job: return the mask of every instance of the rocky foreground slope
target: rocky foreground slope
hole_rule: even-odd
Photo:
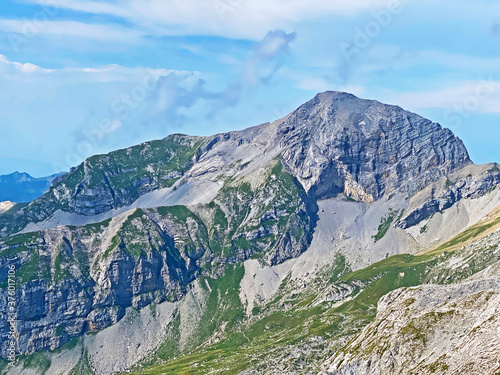
[[[471,374],[494,374],[500,370],[499,354],[500,350],[500,280],[497,273],[495,278],[464,283],[445,287],[429,285],[395,291],[385,296],[379,303],[379,312],[375,321],[368,326],[358,338],[342,351],[328,368],[326,374]]]
[[[476,226],[500,204],[500,172],[498,164],[473,165],[461,140],[439,125],[400,108],[358,98],[346,93],[328,92],[319,95],[283,119],[245,130],[207,137],[177,135],[91,158],[54,182],[48,193],[27,205],[14,205],[0,215],[0,289],[6,291],[8,266],[15,265],[17,282],[17,348],[23,356],[15,368],[5,367],[3,372],[52,374],[85,373],[108,374],[132,369],[141,373],[264,373],[289,374],[318,372],[322,363],[375,318],[376,304],[381,296],[400,287],[462,280],[498,261],[496,252],[487,252],[486,260],[472,253],[469,268],[458,275],[449,266],[437,267],[454,255],[443,253],[415,257],[404,254],[422,252]],[[0,320],[0,355],[6,359],[9,324]],[[0,292],[0,312],[4,317],[8,307],[4,292]],[[477,238],[476,231],[462,242]]]
[[[343,348],[326,364],[322,374],[335,375],[366,374],[497,374],[500,370],[500,262],[494,262],[500,255],[500,221],[497,216],[494,222],[490,222],[495,232],[464,247],[440,267],[430,272],[438,277],[452,278],[445,270],[451,271],[458,280],[459,274],[476,265],[478,259],[494,256],[485,264],[492,264],[485,269],[459,283],[448,285],[429,284],[396,290],[379,299],[377,317],[359,335]]]

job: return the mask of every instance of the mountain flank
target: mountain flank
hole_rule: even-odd
[[[474,373],[494,374],[495,363],[471,350],[490,340],[486,330],[476,329],[475,320],[488,319],[495,307],[496,263],[500,260],[497,239],[500,171],[499,164],[473,165],[463,142],[443,126],[397,107],[339,92],[323,92],[282,119],[243,130],[205,137],[176,134],[104,155],[93,156],[55,180],[46,193],[28,204],[6,204],[0,215],[0,288],[6,296],[8,268],[16,268],[19,360],[13,368],[4,360],[2,373],[69,374],[113,374],[127,371],[140,374],[312,374],[408,373],[404,361],[421,363],[414,371],[459,371],[455,361],[468,351],[474,357],[475,365],[463,364]],[[9,325],[0,322],[0,357],[7,358]],[[6,314],[9,305],[0,297],[0,314]],[[419,334],[425,323],[432,329],[427,335]],[[462,341],[469,336],[475,340],[473,346]],[[487,350],[496,355],[496,343]],[[498,328],[495,318],[487,323]]]

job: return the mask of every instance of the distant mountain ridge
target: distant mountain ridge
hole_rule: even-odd
[[[0,176],[0,202],[5,201],[9,201],[19,203],[25,203],[30,202],[38,198],[46,192],[54,179],[62,175],[62,173],[58,173],[50,176],[38,178],[33,177],[26,173],[22,173],[17,171],[10,174]]]

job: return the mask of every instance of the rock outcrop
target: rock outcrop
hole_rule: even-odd
[[[342,193],[358,201],[371,202],[400,189],[410,194],[422,189],[432,182],[471,163],[465,146],[450,130],[399,107],[383,104],[377,101],[361,100],[351,94],[334,92],[326,92],[317,96],[287,117],[278,129],[277,139],[284,148],[283,159],[292,174],[298,178],[307,190],[319,199]]]
[[[500,165],[494,163],[481,166],[470,165],[460,170],[445,177],[439,182],[431,184],[412,199],[415,203],[410,205],[410,212],[397,224],[399,228],[407,229],[416,225],[435,214],[444,211],[463,199],[473,199],[478,198],[494,190],[500,182]]]
[[[493,278],[446,286],[428,285],[391,292],[379,301],[377,319],[364,329],[362,334],[341,351],[324,373],[330,375],[430,374],[495,374],[500,367],[500,278],[498,274]]]
[[[147,212],[137,210],[97,225],[74,228],[62,227],[19,236],[1,245],[0,260],[1,270],[14,265],[17,284],[16,297],[18,348],[20,353],[31,354],[44,349],[56,349],[71,339],[88,331],[97,332],[123,319],[126,308],[130,306],[139,309],[153,302],[174,301],[184,294],[187,286],[200,272],[199,265],[211,256],[204,226],[191,212],[166,208]],[[9,330],[7,319],[3,319],[0,328],[1,344],[0,349],[2,357],[6,357],[6,340]],[[7,294],[2,294],[0,305],[0,313],[4,318],[9,313]]]
[[[478,374],[492,375],[497,374],[500,367],[500,234],[498,228],[500,221],[496,215],[496,220],[487,222],[496,231],[465,246],[451,254],[444,254],[428,269],[427,282],[445,283],[449,285],[426,284],[419,286],[394,290],[379,299],[376,319],[364,328],[361,333],[340,350],[325,365],[321,375],[345,375],[420,374],[424,375],[439,374]],[[475,234],[481,233],[480,226],[473,228]],[[465,279],[459,283],[452,282]]]
[[[224,187],[212,203],[194,208],[206,221],[184,206],[176,206],[131,210],[105,221],[78,227],[65,226],[14,236],[0,244],[0,269],[5,284],[8,268],[14,266],[18,285],[18,347],[21,353],[29,354],[46,349],[56,349],[71,339],[88,331],[96,332],[120,321],[128,307],[140,309],[154,302],[177,301],[186,294],[189,284],[203,272],[213,275],[221,274],[225,264],[237,264],[255,256],[273,265],[301,255],[310,243],[315,223],[315,207],[292,177],[284,169],[278,160],[268,166],[260,184],[253,189],[247,181]],[[7,294],[0,296],[0,314],[7,317],[8,309]],[[8,337],[9,327],[5,318],[0,325],[0,338]],[[0,342],[0,355],[6,358],[7,340]]]

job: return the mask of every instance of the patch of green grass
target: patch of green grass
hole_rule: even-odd
[[[62,251],[58,251],[55,257],[54,266],[54,282],[56,283],[69,277],[69,273],[67,270],[63,268],[63,262],[65,262],[64,255],[60,252]]]
[[[21,284],[25,284],[33,280],[43,279],[47,280],[51,280],[50,267],[50,257],[44,256],[40,256],[38,249],[32,252],[29,262],[24,263],[16,272],[16,276],[20,279]]]
[[[107,248],[103,255],[104,258],[108,258],[113,251],[120,245],[121,241],[118,235],[116,235],[112,237],[110,246]]]
[[[38,352],[26,358],[23,363],[23,369],[32,369],[36,370],[39,375],[45,375],[51,365],[51,361],[47,353],[48,352]]]
[[[22,203],[18,203],[12,202],[15,204],[10,209],[2,213],[1,215],[10,216],[11,216],[21,211],[21,210],[29,205],[29,202]]]
[[[62,336],[66,334],[66,327],[63,325],[61,325],[57,327],[56,331],[56,335],[58,336]]]
[[[244,267],[240,265],[226,265],[223,276],[218,279],[213,279],[202,276],[199,282],[204,289],[209,294],[203,314],[197,324],[196,336],[190,338],[185,351],[193,350],[200,346],[209,338],[224,324],[226,332],[230,332],[236,329],[244,318],[244,309],[239,298],[239,286],[244,274]],[[170,372],[172,368],[177,368],[176,360],[172,358],[181,354],[178,344],[180,336],[180,316],[177,312],[175,317],[169,328],[167,339],[160,347],[155,355],[155,359],[145,362],[143,366],[150,366],[157,367],[153,364],[159,360],[172,360],[173,365],[168,367]],[[227,340],[225,340],[217,346],[219,349],[230,350],[245,341],[243,337],[239,335],[229,335]],[[207,282],[210,288],[206,287]]]
[[[399,333],[405,337],[409,340],[416,341],[425,346],[427,339],[436,323],[453,315],[455,311],[449,311],[447,312],[430,312],[418,317],[411,320],[406,326],[401,328]]]
[[[82,251],[78,250],[75,249],[74,254],[74,258],[76,261],[80,270],[85,278],[88,279],[90,278],[90,264],[88,254],[86,251]]]
[[[158,213],[163,216],[171,215],[173,216],[178,220],[185,223],[188,218],[194,218],[197,216],[186,207],[184,206],[176,205],[178,206],[173,206],[159,207],[158,209]]]
[[[22,245],[34,245],[38,243],[42,238],[39,232],[30,232],[32,233],[27,233],[16,235],[8,239],[4,242],[4,245],[11,247],[11,246]]]
[[[117,193],[126,189],[127,195],[138,196],[141,186],[135,182],[153,177],[159,178],[159,187],[171,187],[178,178],[164,179],[160,178],[173,171],[177,171],[181,173],[189,168],[192,158],[204,141],[200,140],[193,142],[191,137],[175,134],[164,139],[152,141],[125,149],[115,151],[106,155],[98,155],[87,159],[87,170],[90,170],[90,178],[89,185],[94,186],[110,184]]]
[[[4,248],[0,253],[0,258],[11,258],[18,254],[22,252],[30,252],[34,249],[38,247],[41,241],[41,235],[37,231],[32,233],[22,234],[14,236],[8,239],[2,244],[8,248]]]
[[[330,280],[331,283],[334,283],[340,280],[341,277],[352,272],[352,271],[344,255],[340,254],[336,254],[335,258],[333,262],[333,266],[331,270],[329,272],[331,273]]]
[[[74,337],[69,340],[69,341],[59,348],[49,352],[51,353],[58,354],[63,352],[64,351],[68,351],[72,350],[81,342],[81,338],[79,337]]]
[[[110,218],[103,221],[97,223],[93,223],[87,224],[82,227],[72,226],[68,226],[69,228],[73,230],[77,230],[79,227],[85,234],[89,235],[93,234],[97,234],[101,232],[106,228],[108,227],[112,219],[113,218]]]
[[[496,225],[500,224],[500,218],[496,219],[484,225],[477,225],[471,228],[467,229],[456,237],[440,246],[436,251],[442,251],[449,248],[452,248],[459,245],[464,244],[468,242],[473,239],[477,238],[490,229]]]
[[[446,373],[449,367],[449,365],[444,362],[446,355],[442,355],[438,360],[433,363],[426,366],[429,371],[433,374],[441,374]]]
[[[378,233],[374,236],[373,237],[375,243],[379,241],[383,238],[384,238],[390,228],[392,223],[393,223],[394,219],[400,215],[399,211],[395,211],[391,209],[387,215],[383,217],[382,218],[378,228]]]
[[[91,364],[89,360],[86,350],[82,357],[77,364],[68,374],[69,375],[95,375]]]
[[[223,322],[227,322],[226,330],[231,330],[243,320],[244,316],[244,310],[239,297],[239,287],[245,271],[243,265],[228,265],[223,276],[218,279],[205,279],[210,286],[211,291],[207,303],[205,311],[201,319],[198,334],[198,338],[202,342],[212,334]],[[199,284],[206,285],[202,279]]]
[[[178,343],[181,335],[180,330],[180,326],[181,322],[179,313],[177,312],[172,322],[169,326],[167,334],[167,338],[161,345],[155,354],[155,360],[146,362],[142,365],[148,366],[152,366],[156,362],[156,358],[159,358],[161,360],[166,360],[171,359],[181,354],[180,349]]]
[[[408,307],[412,305],[415,301],[415,299],[413,298],[408,298],[408,299],[404,301],[405,308],[406,307]]]

